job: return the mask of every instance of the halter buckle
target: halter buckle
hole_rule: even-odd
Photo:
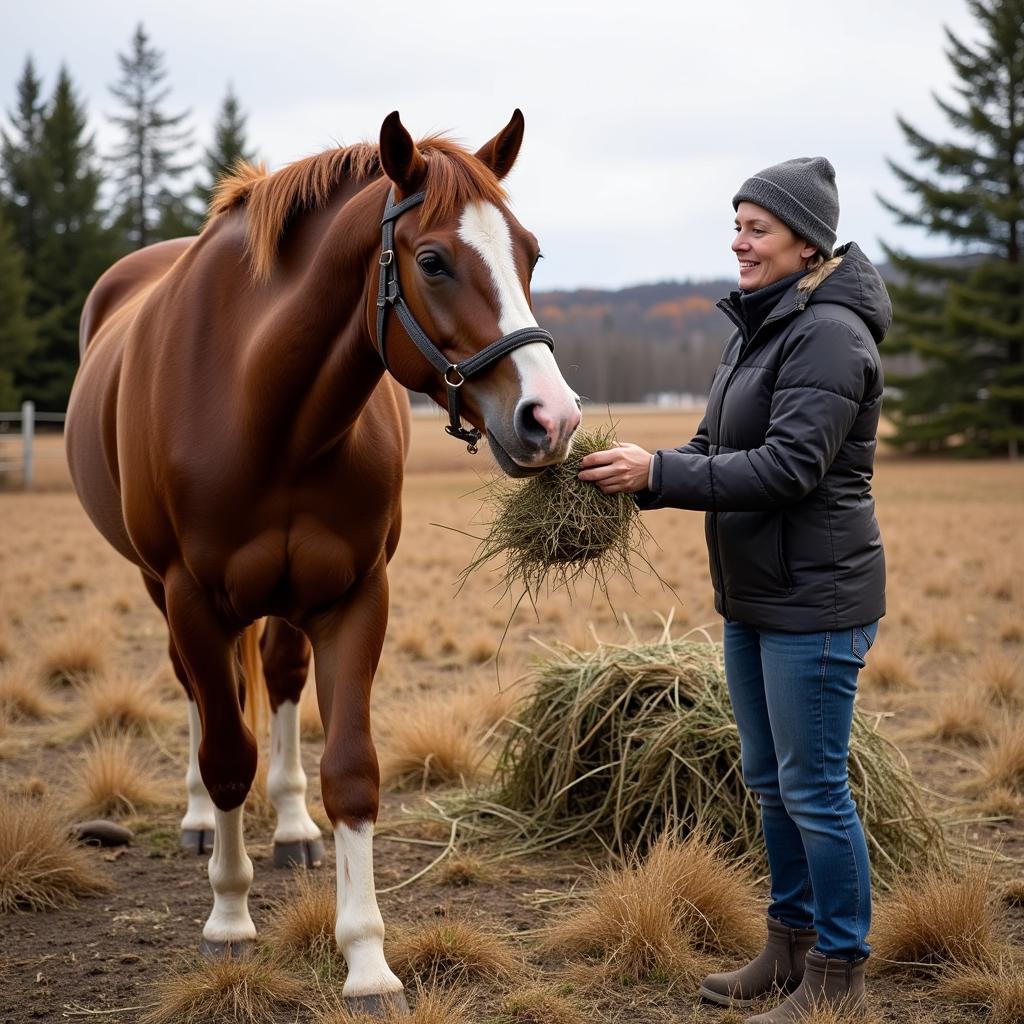
[[[390,249],[382,250],[379,260],[379,264],[382,266],[388,266],[394,261],[394,251]]]

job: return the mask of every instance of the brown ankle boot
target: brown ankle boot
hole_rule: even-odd
[[[816,1009],[832,1009],[854,1018],[863,1015],[865,1008],[864,970],[866,957],[853,961],[828,958],[816,950],[811,950],[806,953],[804,975],[799,987],[782,1003],[769,1012],[748,1018],[745,1024],[789,1024],[807,1017]]]
[[[767,921],[767,945],[752,962],[735,971],[710,975],[703,980],[699,989],[699,996],[717,1004],[730,1007],[745,1007],[750,1005],[756,997],[768,993],[777,987],[787,992],[794,990],[803,978],[805,955],[818,939],[815,928],[802,929],[789,927],[768,916]]]

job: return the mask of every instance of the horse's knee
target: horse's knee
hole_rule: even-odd
[[[321,761],[321,784],[324,807],[333,825],[344,822],[353,829],[368,821],[375,822],[379,808],[379,772],[376,754],[371,741],[367,738],[361,742],[347,744],[345,750],[333,752],[326,748]]]
[[[238,734],[229,740],[226,736],[218,735],[212,743],[204,736],[197,755],[202,779],[216,807],[224,811],[232,810],[244,803],[256,774],[257,760],[257,745],[251,733],[239,722]]]

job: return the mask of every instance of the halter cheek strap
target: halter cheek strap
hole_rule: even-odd
[[[461,422],[459,390],[465,381],[521,346],[540,341],[554,349],[554,340],[550,333],[538,327],[526,327],[502,336],[459,363],[452,363],[421,327],[401,294],[394,242],[394,224],[401,214],[425,201],[425,192],[418,192],[395,204],[393,188],[389,194],[381,223],[382,231],[376,323],[376,345],[385,369],[390,370],[386,355],[385,338],[388,311],[393,309],[408,337],[443,379],[446,385],[449,422],[445,429],[448,434],[467,443],[468,452],[475,453],[482,433],[475,427],[464,428]]]

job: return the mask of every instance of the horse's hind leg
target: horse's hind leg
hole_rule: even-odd
[[[407,1013],[402,983],[389,968],[383,952],[384,925],[376,899],[373,868],[373,828],[379,805],[379,770],[370,730],[370,691],[386,629],[388,592],[384,564],[352,589],[341,604],[310,623],[309,635],[313,639],[318,699],[325,728],[325,747],[320,767],[324,804],[334,829],[337,866],[338,897],[335,936],[349,966],[343,994],[348,1007],[355,1012],[385,1015],[389,1005]]]
[[[320,867],[324,858],[324,848],[320,830],[309,814],[306,803],[307,778],[301,763],[299,701],[308,673],[310,657],[310,646],[304,634],[280,618],[270,617],[267,622],[260,644],[264,673],[271,706],[271,750],[267,784],[268,795],[275,810],[277,823],[274,835],[274,867]]]
[[[214,805],[215,839],[207,869],[214,895],[214,907],[204,926],[201,950],[207,955],[237,955],[246,950],[257,934],[248,910],[247,899],[253,876],[253,866],[245,851],[243,835],[243,805],[255,774],[257,753],[256,742],[243,720],[236,673],[235,636],[217,617],[206,596],[183,568],[174,568],[165,581],[168,618],[171,634],[195,696],[203,735],[198,751],[199,768]]]
[[[189,758],[185,776],[187,799],[187,807],[180,824],[181,844],[184,849],[199,855],[210,853],[213,847],[214,833],[214,805],[203,782],[199,768],[198,753],[201,737],[201,728],[198,707],[192,694],[186,671],[176,647],[173,637],[169,636],[168,651],[176,677],[186,693],[188,706],[189,746]],[[163,584],[144,573],[143,579],[151,598],[166,618],[166,604]]]

